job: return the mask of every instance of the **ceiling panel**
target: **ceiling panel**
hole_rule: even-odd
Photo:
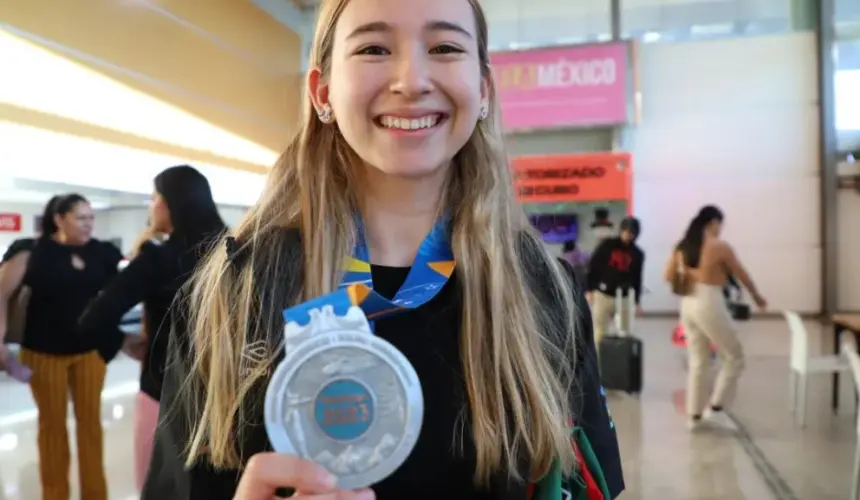
[[[0,29],[7,27],[18,36],[129,87],[196,116],[217,127],[277,152],[284,147],[297,120],[299,105],[301,45],[300,37],[249,2],[233,0],[122,0],[77,0],[73,2],[48,0],[0,0]]]
[[[147,205],[151,197],[145,194],[132,193],[95,188],[88,186],[55,182],[42,182],[23,179],[13,179],[0,186],[0,199],[4,202],[17,202],[46,203],[50,198],[58,193],[77,193],[83,195],[92,203],[95,208],[105,208],[121,206],[143,206]]]
[[[159,153],[125,145],[87,138],[72,134],[59,132],[40,127],[23,125],[0,120],[0,169],[0,181],[10,178],[27,179],[31,181],[54,182],[96,187],[116,192],[135,193],[145,195],[151,193],[153,180],[164,168],[189,162],[187,156]],[[261,193],[265,176],[254,172],[202,162],[190,162],[208,178],[214,197],[218,203],[247,206],[254,203]]]

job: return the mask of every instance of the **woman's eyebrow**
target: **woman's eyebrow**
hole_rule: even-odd
[[[376,21],[360,25],[347,36],[348,40],[369,33],[384,33],[393,31],[394,27],[390,24],[382,21]],[[455,32],[473,39],[473,35],[469,31],[458,24],[453,22],[441,20],[431,20],[425,24],[424,29],[428,31],[446,31]]]
[[[446,31],[455,32],[466,36],[471,39],[473,36],[468,30],[456,23],[440,20],[435,20],[428,22],[425,26],[425,30],[432,31]]]

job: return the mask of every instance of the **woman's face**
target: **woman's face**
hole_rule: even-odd
[[[172,231],[172,227],[169,208],[163,196],[156,191],[152,196],[150,206],[150,215],[151,229],[156,232],[169,234]]]
[[[59,233],[67,244],[80,245],[87,243],[91,239],[94,225],[94,213],[89,203],[82,201],[75,204],[70,211],[64,214],[56,214],[55,219]]]
[[[487,83],[481,72],[474,12],[468,0],[350,0],[336,25],[330,74],[321,76],[319,71],[312,71],[309,80],[311,94],[318,111],[326,104],[332,108],[335,123],[350,146],[369,165],[387,174],[411,177],[426,176],[446,167],[475,130],[487,93]]]

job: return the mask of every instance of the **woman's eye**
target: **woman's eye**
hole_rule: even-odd
[[[465,51],[460,48],[452,45],[445,44],[436,47],[431,50],[431,53],[436,54],[451,54],[462,53]]]
[[[387,55],[389,52],[385,49],[379,46],[371,46],[365,47],[361,49],[357,52],[357,55],[361,55],[378,56]]]

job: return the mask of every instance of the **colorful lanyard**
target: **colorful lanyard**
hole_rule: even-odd
[[[284,311],[284,320],[302,325],[309,323],[309,311],[331,305],[338,316],[345,315],[350,306],[359,306],[370,321],[398,314],[419,307],[433,299],[444,286],[454,271],[455,263],[449,240],[449,217],[444,217],[439,219],[420,246],[414,262],[404,282],[392,299],[388,299],[375,292],[373,288],[369,251],[367,247],[361,220],[357,220],[358,238],[352,257],[346,262],[343,278],[338,290],[295,306]]]

